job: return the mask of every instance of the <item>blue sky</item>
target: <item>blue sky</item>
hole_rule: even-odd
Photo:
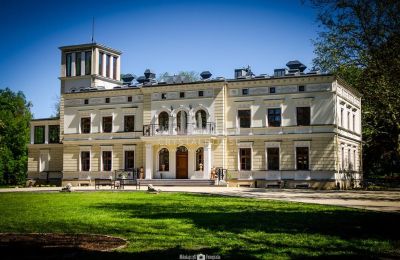
[[[240,1],[163,1],[159,0],[137,1],[106,1],[102,0],[92,1],[75,0],[61,1],[21,1],[15,0],[2,3],[0,10],[0,88],[8,87],[15,91],[21,90],[33,104],[32,110],[35,118],[49,117],[53,112],[53,105],[59,92],[60,55],[59,46],[91,42],[92,17],[95,16],[95,41],[122,51],[121,72],[142,75],[146,68],[152,69],[158,74],[165,72],[172,74],[183,70],[200,72],[209,69],[214,77],[221,76],[232,79],[234,69],[249,65],[255,74],[272,74],[274,68],[284,67],[288,60],[298,59],[311,69],[313,56],[312,40],[316,37],[318,29],[315,10],[297,0],[277,1],[258,1],[254,0]]]

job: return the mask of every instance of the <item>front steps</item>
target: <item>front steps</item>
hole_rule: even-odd
[[[146,185],[151,184],[155,186],[214,186],[215,184],[215,180],[199,179],[141,179],[137,181],[139,181],[141,186],[145,186]]]

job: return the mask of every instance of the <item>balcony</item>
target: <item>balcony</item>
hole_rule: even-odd
[[[189,123],[185,125],[175,125],[177,124],[169,125],[151,124],[143,126],[143,136],[159,136],[182,135],[211,135],[215,134],[215,123],[209,122],[204,125],[198,127],[196,123]]]

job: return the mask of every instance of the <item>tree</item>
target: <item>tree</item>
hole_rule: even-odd
[[[363,140],[365,141],[363,157],[364,169],[365,174],[381,174],[400,173],[400,43],[400,2],[393,0],[310,0],[311,4],[318,10],[318,20],[322,28],[317,39],[314,41],[316,58],[314,60],[314,66],[319,67],[324,71],[329,71],[338,75],[347,81],[362,93]]]
[[[60,117],[60,96],[56,95],[58,96],[55,96],[53,106],[53,115],[52,113],[51,117],[58,118]]]
[[[32,116],[30,111],[31,103],[27,102],[23,93],[21,92],[15,93],[7,88],[4,90],[0,88],[0,184],[17,184],[25,182],[27,170],[27,144],[29,141],[29,132],[30,121]]]
[[[200,80],[200,78],[199,73],[198,73],[194,71],[181,71],[176,75],[171,75],[167,72],[160,74],[160,75],[157,79],[157,81],[165,80],[165,78],[173,76],[184,76],[188,78],[191,82]]]

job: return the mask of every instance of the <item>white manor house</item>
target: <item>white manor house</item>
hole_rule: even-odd
[[[58,180],[60,184],[93,185],[95,179],[138,178],[156,185],[214,185],[216,169],[223,169],[224,181],[217,181],[231,186],[274,187],[346,188],[350,185],[356,185],[362,176],[361,161],[362,146],[361,125],[361,94],[336,76],[315,71],[305,72],[306,67],[297,60],[288,62],[287,68],[275,69],[272,75],[262,74],[256,77],[249,68],[235,69],[233,79],[215,78],[207,71],[202,72],[200,81],[192,81],[186,76],[168,76],[157,82],[155,73],[147,69],[142,76],[136,78],[129,74],[120,76],[120,51],[95,43],[61,47],[61,97],[59,118],[35,119],[31,121],[31,141],[29,145],[28,178],[35,182]]]

